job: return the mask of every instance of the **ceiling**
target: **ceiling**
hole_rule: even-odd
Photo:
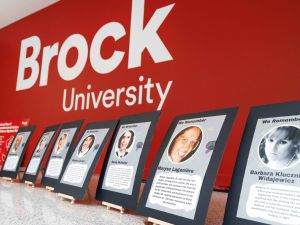
[[[58,0],[0,0],[0,29],[1,29],[13,23],[42,9],[54,3],[58,2]]]

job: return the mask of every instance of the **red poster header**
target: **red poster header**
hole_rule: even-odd
[[[20,120],[0,121],[0,165],[1,167],[3,163],[7,154],[7,152],[17,132],[20,127],[25,127],[29,125],[29,119],[24,119]]]

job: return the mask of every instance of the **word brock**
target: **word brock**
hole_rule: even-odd
[[[39,86],[46,86],[48,82],[48,78],[49,66],[53,58],[57,56],[57,67],[59,75],[62,79],[68,81],[73,80],[79,76],[83,70],[86,64],[89,55],[90,64],[95,71],[100,74],[106,74],[115,70],[124,58],[125,52],[117,50],[114,51],[110,58],[106,59],[101,57],[101,47],[104,40],[111,36],[116,42],[127,34],[123,24],[116,22],[109,22],[101,27],[96,33],[88,50],[88,44],[84,36],[80,34],[74,34],[68,37],[63,43],[60,48],[58,42],[43,48],[41,66],[37,59],[40,53],[41,47],[41,39],[37,36],[33,36],[21,41],[21,46],[18,71],[16,89],[18,91],[31,88],[36,82],[40,72],[40,77]],[[146,25],[144,27],[144,8],[145,0],[133,0],[132,5],[130,32],[129,50],[128,55],[128,69],[141,66],[141,59],[143,51],[147,49],[155,63],[158,63],[173,60],[171,55],[159,36],[157,32],[160,27],[174,6],[174,3],[156,10]],[[74,65],[70,67],[67,64],[67,58],[68,52],[73,48],[77,49],[78,55],[77,59]],[[31,75],[25,76],[25,69],[31,69]],[[32,54],[28,57],[28,50],[32,48]]]

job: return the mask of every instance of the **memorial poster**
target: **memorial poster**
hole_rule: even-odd
[[[45,132],[40,139],[35,149],[27,168],[25,174],[36,175],[38,171],[40,165],[44,155],[54,134],[55,134],[55,131],[48,131],[50,132]]]
[[[43,132],[31,155],[31,157],[28,165],[26,169],[23,177],[23,181],[32,182],[30,183],[35,184],[39,176],[40,169],[41,167],[47,152],[50,148],[51,144],[60,125],[58,124],[59,125],[54,125],[46,128]]]
[[[16,179],[18,175],[20,166],[21,166],[28,144],[33,133],[35,129],[35,126],[27,126],[29,127],[25,127],[19,128],[19,129],[17,133],[10,146],[8,153],[1,171],[0,174],[1,177],[5,177],[13,179]]]
[[[251,145],[246,168],[244,175],[237,213],[237,217],[250,220],[257,221],[263,223],[270,223],[278,225],[285,224],[296,225],[300,224],[299,220],[300,216],[300,209],[299,205],[300,201],[300,139],[300,114],[291,116],[273,117],[258,119],[254,133]]]
[[[117,128],[105,159],[105,162],[101,173],[96,195],[96,199],[99,200],[104,201],[123,206],[123,207],[134,210],[137,206],[138,196],[139,194],[143,170],[154,132],[158,118],[159,118],[160,112],[150,112],[141,114],[122,117]]]
[[[66,163],[69,159],[71,155],[71,151],[70,150],[82,124],[84,120],[79,120],[77,121],[69,122],[62,125],[58,134],[47,163],[44,175],[42,179],[42,185],[48,187],[54,188],[66,166]]]
[[[96,155],[99,150],[101,145],[109,130],[109,128],[105,128],[103,129],[92,129],[86,130],[75,150],[73,153],[60,182],[62,183],[79,187],[82,187],[90,167]]]
[[[24,147],[31,134],[31,131],[26,131],[22,132],[18,132],[10,148],[5,161],[3,168],[4,171],[11,171],[16,172],[17,168],[18,168],[19,162],[22,157],[24,149]]]
[[[118,121],[116,120],[109,121],[104,121],[94,122],[87,124],[78,141],[76,145],[70,151],[70,157],[66,163],[66,166],[61,175],[55,187],[55,191],[59,193],[68,195],[73,197],[77,199],[83,199],[88,188],[91,179],[95,169],[103,151],[105,146],[109,139]]]
[[[106,190],[113,191],[129,195],[131,195],[134,183],[134,179],[137,169],[140,157],[142,151],[141,151],[151,123],[149,122],[141,122],[143,123],[123,124],[118,131],[117,138],[113,146],[108,162],[107,169],[105,172],[104,181],[101,187]]]
[[[195,214],[201,188],[213,151],[214,144],[218,137],[226,116],[227,115],[219,115],[219,116],[195,118],[186,120],[180,120],[177,125],[158,165],[146,204],[146,207],[162,211],[176,215],[182,214],[182,216],[188,219],[194,219]]]
[[[29,125],[29,119],[22,119],[24,120],[18,119],[20,120],[10,120],[0,121],[0,168],[1,168],[6,157],[11,144],[17,132],[20,127],[25,127]]]
[[[300,102],[296,101],[253,107],[249,114],[237,158],[231,185],[228,197],[224,220],[224,225],[263,225],[267,224],[282,225],[299,225],[300,211],[299,202],[300,204],[300,107]]]
[[[68,154],[68,151],[70,147],[70,143],[71,143],[78,128],[74,127],[75,128],[66,128],[61,130],[59,135],[55,143],[54,147],[50,156],[49,160],[45,174],[45,177],[54,178],[54,179],[58,179],[61,173],[64,163],[65,160]]]
[[[138,209],[142,215],[157,219],[168,223],[182,225],[203,225],[204,223],[215,179],[223,152],[238,108],[227,108],[229,109],[218,110],[184,115],[175,117],[163,141],[153,164],[142,194]]]

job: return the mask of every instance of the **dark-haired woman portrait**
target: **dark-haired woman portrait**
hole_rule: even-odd
[[[129,150],[131,147],[133,143],[134,137],[134,132],[131,130],[126,130],[121,136],[119,139],[118,143],[118,147],[116,151],[116,156],[120,158],[124,158],[127,154],[128,155]]]
[[[91,148],[94,142],[95,138],[95,136],[94,135],[90,135],[86,137],[83,141],[81,145],[77,154],[78,157],[80,158],[87,154],[87,153]]]

